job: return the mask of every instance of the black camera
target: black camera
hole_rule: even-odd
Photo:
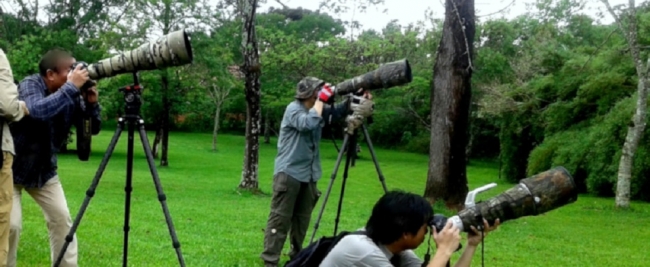
[[[447,219],[448,220],[446,216],[441,214],[436,214],[429,220],[428,224],[430,227],[435,228],[437,233],[440,233],[447,223]],[[462,244],[459,244],[458,248],[455,250],[458,251],[462,248]]]
[[[430,227],[435,228],[437,232],[439,232],[443,229],[447,222],[447,217],[443,215],[439,214],[435,214],[429,221],[428,224]]]
[[[86,91],[97,84],[96,81],[89,79],[84,84],[80,89],[80,91],[84,92]],[[88,68],[88,64],[87,63],[82,61],[80,61],[73,63],[71,66],[71,71],[77,68],[78,65],[82,65],[81,69],[86,69]]]
[[[90,112],[87,105],[87,110],[83,113],[81,123],[76,126],[76,136],[77,152],[78,158],[82,161],[88,161],[91,153],[92,132],[91,131],[92,124]],[[86,92],[89,89],[97,84],[95,80],[88,79],[80,89],[82,93]],[[88,65],[86,62],[81,61],[71,64],[71,71],[77,68],[77,66],[81,65],[81,69],[87,69]]]

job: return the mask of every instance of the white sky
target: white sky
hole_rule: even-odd
[[[405,25],[425,20],[425,12],[429,9],[433,11],[433,16],[437,18],[444,18],[444,0],[384,0],[384,3],[374,7],[368,8],[365,13],[354,12],[351,8],[348,12],[338,16],[331,15],[343,20],[350,20],[353,18],[361,23],[364,29],[370,28],[379,31],[389,22],[395,18],[400,24]],[[476,16],[482,16],[494,13],[499,13],[489,17],[496,18],[500,17],[511,18],[521,15],[527,12],[527,4],[535,3],[535,0],[475,0]],[[319,5],[322,0],[279,0],[284,4],[292,8],[301,7],[313,10],[318,9]],[[592,17],[596,17],[599,10],[606,11],[605,6],[600,0],[587,0],[585,13]],[[282,7],[274,0],[268,0],[267,4],[261,7],[261,11],[265,11],[271,6],[278,8]],[[609,0],[610,5],[614,6],[624,4],[627,6],[629,0]],[[610,14],[605,11],[605,16],[602,21],[602,23],[608,24],[614,21]],[[349,7],[352,3],[363,1],[361,0],[347,0]],[[636,1],[635,5],[638,6],[644,1]],[[505,12],[497,12],[506,8]],[[387,9],[385,14],[382,12]]]
[[[403,25],[425,20],[425,13],[432,9],[434,18],[444,18],[444,0],[384,0],[383,4],[368,8],[365,13],[353,10],[354,3],[368,0],[344,0],[350,8],[349,12],[331,15],[342,20],[357,20],[366,29],[373,29],[379,31],[392,20],[396,20]],[[534,4],[536,0],[475,0],[476,15],[484,19],[504,17],[510,19],[523,14],[530,10],[527,5]],[[596,18],[599,11],[603,11],[604,16],[600,23],[611,24],[613,19],[606,10],[601,0],[588,0],[584,12],[590,16]],[[301,7],[312,10],[318,10],[320,3],[324,0],[279,0],[291,8]],[[0,6],[4,8],[5,12],[16,12],[15,1],[0,0]],[[264,13],[269,7],[282,8],[275,0],[267,0],[268,3],[262,6],[259,11]],[[629,0],[608,0],[612,6],[628,4]],[[48,0],[26,0],[26,2],[38,1],[40,7],[44,7]],[[40,11],[38,16],[46,19],[44,11]],[[646,1],[636,1],[637,6]],[[343,0],[328,0],[339,2]],[[427,21],[426,26],[430,25]]]

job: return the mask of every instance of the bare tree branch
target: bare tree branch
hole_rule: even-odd
[[[609,39],[617,29],[615,27],[608,35],[605,39],[591,54],[586,62],[584,63],[579,72],[582,72],[587,65],[591,60],[594,55],[597,54],[602,47]]]
[[[290,8],[279,0],[276,0],[276,2],[280,4],[284,9],[287,9]]]
[[[478,18],[490,16],[503,12],[507,9],[513,4],[515,3],[515,0],[514,0],[508,4],[508,5],[501,9],[495,12],[484,15],[477,15],[476,17]]]
[[[468,65],[469,63],[467,70],[474,70],[471,57],[469,46],[465,29],[466,29],[465,24],[465,20],[461,18],[456,4],[454,0],[453,0],[449,2],[451,2],[453,6],[455,12],[460,24],[461,24],[461,28],[462,30],[466,48],[466,50],[464,54],[467,54],[468,60]]]

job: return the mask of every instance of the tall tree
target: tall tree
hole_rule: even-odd
[[[445,9],[445,17],[442,36],[438,49],[434,67],[431,98],[431,127],[430,154],[428,177],[424,196],[432,203],[440,199],[444,200],[448,208],[458,210],[464,207],[464,198],[468,190],[466,172],[466,149],[468,138],[468,130],[471,96],[471,87],[473,48],[475,29],[475,13],[473,0],[446,0]]]
[[[647,102],[647,98],[648,92],[647,88],[648,70],[650,67],[650,59],[647,66],[644,69],[637,37],[638,30],[637,27],[636,9],[634,0],[630,0],[627,10],[627,29],[623,24],[623,20],[622,16],[617,15],[607,0],[601,0],[605,5],[609,12],[614,18],[626,40],[633,60],[635,65],[636,71],[638,77],[636,110],[628,126],[628,129],[623,146],[619,164],[617,181],[615,202],[617,207],[622,208],[629,208],[630,202],[630,191],[633,160],[646,126]]]
[[[244,58],[244,62],[241,69],[245,77],[246,115],[246,123],[245,138],[246,140],[242,175],[239,188],[251,190],[258,190],[259,139],[261,124],[261,107],[260,103],[261,99],[260,85],[261,67],[259,60],[259,54],[255,28],[255,23],[256,11],[258,0],[239,0],[238,8],[243,22],[242,33],[243,34],[241,50]]]

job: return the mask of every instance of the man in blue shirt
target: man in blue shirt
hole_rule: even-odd
[[[268,218],[264,241],[264,249],[260,256],[267,266],[277,266],[288,232],[290,231],[291,257],[300,251],[308,229],[313,209],[321,193],[317,188],[317,182],[321,177],[322,173],[320,161],[319,146],[323,128],[326,124],[345,118],[351,107],[349,99],[332,107],[324,105],[333,97],[335,88],[320,79],[313,77],[306,77],[297,84],[295,100],[287,106],[282,120],[278,143],[278,152],[275,162],[273,182],[273,194],[271,202],[271,210]],[[367,99],[371,94],[365,93]]]
[[[19,99],[25,102],[30,115],[17,123],[12,124],[11,129],[16,149],[16,157],[13,164],[14,180],[13,206],[10,221],[11,225],[8,266],[16,266],[17,249],[22,222],[21,197],[23,190],[29,194],[42,209],[47,223],[52,261],[54,261],[65,242],[65,237],[73,224],[57,171],[57,152],[67,140],[69,131],[73,124],[79,125],[85,113],[91,116],[92,134],[98,134],[101,122],[97,91],[94,87],[81,91],[82,87],[89,78],[87,70],[78,66],[72,71],[71,66],[77,61],[67,52],[56,48],[47,52],[42,58],[39,64],[39,74],[28,76],[18,86]],[[77,242],[75,236],[67,249],[60,266],[65,267],[77,267]]]

